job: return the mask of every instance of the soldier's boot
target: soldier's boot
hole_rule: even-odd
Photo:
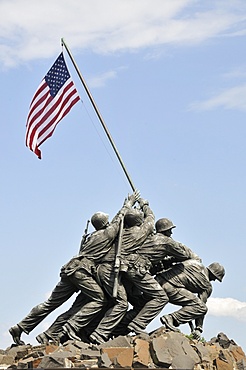
[[[165,328],[167,328],[172,331],[176,332],[180,332],[180,330],[176,327],[175,327],[173,323],[173,319],[171,315],[165,315],[160,318],[161,323],[167,327]]]
[[[95,333],[92,333],[89,337],[90,342],[94,344],[99,345],[105,343],[106,341],[103,337],[98,334],[99,333],[93,332]]]
[[[23,331],[19,325],[18,324],[14,326],[9,329],[9,333],[10,333],[12,337],[14,342],[18,345],[25,345],[25,342],[20,339],[21,335]]]
[[[116,327],[110,335],[110,339],[120,336],[124,336],[128,335],[131,331],[127,326],[121,327]]]
[[[70,339],[67,334],[63,333],[65,332],[60,332],[58,336],[57,342],[58,344],[62,344],[62,345],[69,340],[70,340]]]
[[[128,333],[133,332],[138,335],[139,334],[147,334],[147,332],[139,327],[138,325],[132,322],[128,325],[127,330],[128,328]]]
[[[69,338],[69,339],[81,341],[81,338],[77,335],[72,327],[67,323],[63,326],[63,330],[61,334],[61,337],[65,335],[64,334],[68,336]]]
[[[47,333],[43,333],[39,334],[37,337],[36,335],[36,340],[41,344],[48,344],[50,339],[46,334]]]

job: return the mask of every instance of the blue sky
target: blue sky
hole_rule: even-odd
[[[112,218],[131,189],[65,50],[65,59],[82,101],[77,104],[58,126],[53,136],[41,146],[42,160],[38,159],[25,145],[25,126],[30,102],[38,85],[61,51],[61,37],[65,38],[97,104],[135,186],[149,202],[157,218],[168,217],[177,225],[173,238],[184,243],[201,256],[205,266],[216,260],[225,266],[226,274],[223,283],[215,282],[203,333],[206,340],[222,332],[246,349],[245,331],[246,327],[245,242],[246,177],[245,172],[246,152],[245,148],[246,76],[245,36],[246,32],[246,5],[244,1],[134,0],[82,0],[58,1],[0,0],[0,32],[1,114],[0,159],[2,175],[0,200],[1,208],[1,283],[0,348],[4,349],[13,343],[7,329],[19,321],[37,304],[45,300],[59,279],[59,268],[78,252],[80,241],[88,218],[98,210],[106,211]],[[23,340],[34,345],[36,335],[43,331],[59,314],[70,306],[70,300],[37,327],[29,336],[23,334]],[[148,326],[150,331],[160,326],[159,317]],[[161,314],[170,312],[176,308],[168,304]],[[187,334],[190,329],[185,325],[180,328]]]

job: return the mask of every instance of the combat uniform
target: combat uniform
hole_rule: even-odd
[[[195,319],[196,321],[196,326],[202,328],[204,317],[207,311],[206,301],[212,292],[212,285],[210,281],[207,268],[199,261],[191,259],[175,265],[162,273],[157,275],[156,279],[165,291],[171,304],[182,306],[182,308],[172,313],[171,315],[175,326],[189,322]]]
[[[192,258],[200,260],[198,256],[183,244],[176,241],[171,238],[160,233],[157,233],[149,236],[139,249],[137,253],[134,257],[135,260],[131,261],[132,257],[128,258],[129,264],[129,268],[125,275],[124,281],[127,289],[130,302],[132,304],[133,308],[127,312],[115,333],[125,333],[126,326],[130,329],[144,329],[161,311],[168,302],[168,298],[166,293],[156,279],[155,279],[150,272],[150,268],[163,261],[168,257],[172,257],[171,261],[181,261]],[[138,288],[136,292],[135,286]]]
[[[61,279],[52,292],[48,300],[34,307],[27,316],[14,327],[10,328],[10,333],[17,343],[20,339],[20,335],[23,330],[27,335],[49,314],[66,301],[76,292],[81,291],[80,300],[79,302],[83,304],[83,317],[80,317],[79,327],[87,325],[97,313],[99,313],[107,302],[104,292],[94,277],[95,267],[100,260],[110,249],[119,229],[120,222],[126,211],[134,204],[127,199],[122,208],[107,227],[103,229],[95,231],[89,235],[82,248],[80,255],[73,258],[65,265],[61,269],[60,275]],[[57,326],[53,326],[50,330],[47,331],[47,335],[53,339],[53,334],[57,333]],[[72,333],[74,328],[70,324],[70,320],[68,320],[65,327]],[[62,320],[59,320],[59,325],[61,324]],[[78,327],[75,327],[75,333]]]
[[[137,261],[134,262],[136,252],[146,239],[154,230],[154,215],[149,206],[146,203],[142,208],[144,215],[144,219],[141,225],[128,228],[124,228],[122,236],[121,259],[121,269],[124,270],[131,262],[136,263]],[[108,310],[93,333],[90,337],[95,339],[99,342],[102,342],[108,339],[113,330],[119,323],[126,312],[128,307],[127,295],[124,287],[121,281],[118,284],[117,297],[116,295],[115,305]],[[115,253],[112,249],[105,257],[102,262],[98,267],[98,276],[108,294],[112,296],[114,281],[114,263]],[[160,285],[151,277],[151,286],[149,281],[144,283],[149,285],[148,288],[151,298],[156,301],[156,305],[161,305],[164,300],[164,294],[161,286],[158,293],[156,288]]]

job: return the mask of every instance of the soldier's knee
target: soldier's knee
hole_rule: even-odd
[[[162,306],[166,305],[168,302],[169,301],[168,296],[164,293],[165,294],[161,294],[159,299],[161,303]]]
[[[205,303],[204,303],[203,307],[204,313],[205,315],[208,311],[208,308]]]
[[[205,315],[207,313],[208,309],[207,305],[203,302],[201,301],[200,300],[199,305],[196,306],[197,313],[199,313],[199,315]]]
[[[96,296],[95,295],[95,300],[100,301],[106,301],[106,298],[104,293],[102,292],[104,291],[99,291],[98,289]]]
[[[38,314],[46,305],[45,304],[46,302],[39,304],[32,309],[32,314]]]
[[[39,304],[33,308],[31,312],[33,315],[37,315],[44,311],[48,311],[46,310],[50,309],[51,305],[50,306],[49,301],[45,301],[45,302]]]
[[[128,309],[128,303],[127,298],[126,300],[122,300],[121,306],[123,307],[125,311]]]
[[[119,299],[121,300],[116,300],[116,303],[122,312],[124,312],[122,311],[126,312],[128,308],[128,301],[124,299]]]
[[[157,296],[159,300],[159,301],[164,302],[168,302],[168,300],[169,300],[167,295],[165,291],[163,289],[159,289],[155,291],[155,293]]]

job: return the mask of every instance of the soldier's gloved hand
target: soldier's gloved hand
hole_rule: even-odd
[[[138,201],[140,208],[143,208],[144,205],[147,205],[148,207],[149,203],[148,200],[142,198],[141,197]]]
[[[137,190],[136,190],[132,193],[134,194],[128,195],[128,197],[125,202],[125,205],[127,205],[131,207],[132,206],[138,201],[139,201],[140,197],[141,196],[139,191]]]
[[[195,328],[195,329],[196,330],[192,331],[191,335],[192,334],[193,339],[198,340],[200,340],[201,339],[202,329]]]

